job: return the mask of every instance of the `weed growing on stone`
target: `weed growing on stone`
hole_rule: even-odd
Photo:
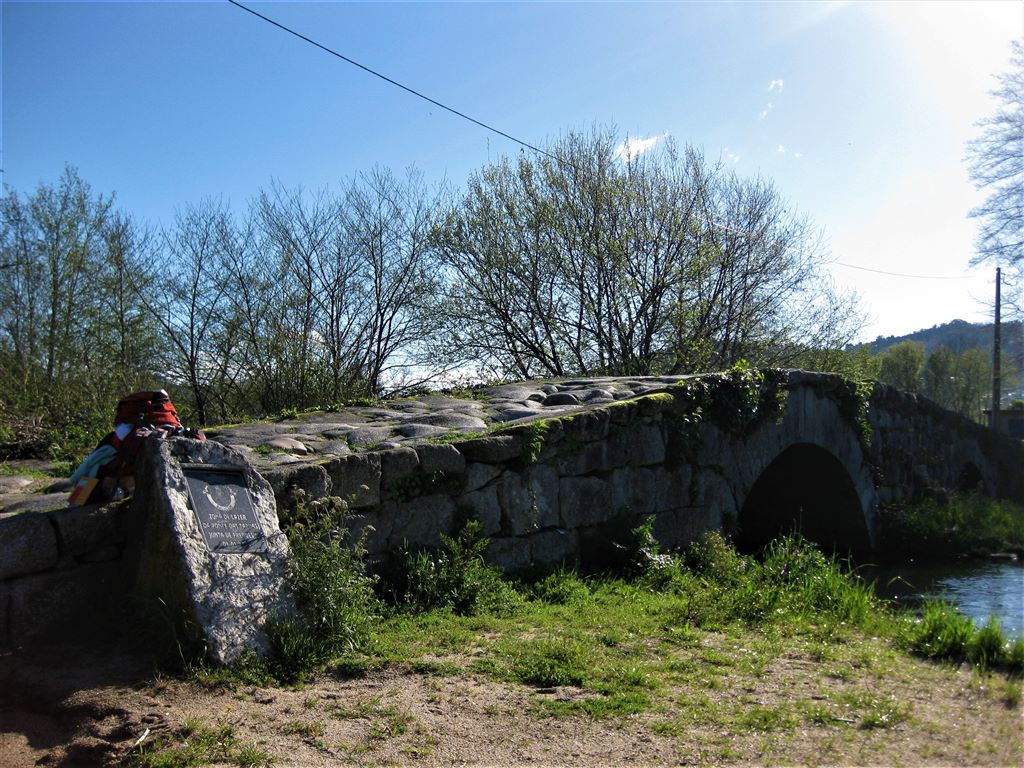
[[[271,666],[276,676],[284,680],[298,680],[308,671],[363,648],[369,636],[370,627],[380,613],[381,605],[374,591],[375,579],[367,573],[362,540],[353,539],[345,524],[347,510],[341,499],[327,498],[306,504],[301,502],[290,516],[287,527],[292,556],[289,563],[289,584],[299,608],[299,616],[276,616],[268,622],[267,629],[272,648]]]
[[[549,424],[545,419],[530,423],[522,428],[522,452],[523,460],[529,464],[533,464],[537,462],[544,448]]]
[[[441,535],[442,545],[439,549],[407,549],[401,555],[401,565],[390,587],[394,603],[409,609],[422,611],[440,608],[449,608],[459,615],[471,615],[486,610],[499,611],[515,603],[519,596],[496,570],[485,564],[484,556],[489,541],[481,535],[482,525],[478,520],[467,520],[457,536]]]

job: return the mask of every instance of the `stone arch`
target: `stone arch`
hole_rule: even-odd
[[[829,450],[813,443],[794,443],[783,450],[763,470],[752,485],[739,511],[735,540],[741,551],[756,551],[776,537],[791,532],[797,532],[828,551],[834,550],[845,553],[867,553],[871,547],[871,537],[856,485],[843,463]]]

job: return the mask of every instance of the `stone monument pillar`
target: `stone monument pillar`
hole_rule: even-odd
[[[137,462],[132,516],[139,547],[135,593],[141,612],[159,617],[160,631],[171,632],[185,654],[201,656],[220,664],[232,663],[245,649],[263,655],[270,649],[264,625],[270,615],[289,616],[296,610],[285,580],[289,550],[286,536],[280,531],[273,490],[240,453],[216,443],[182,438],[150,439],[145,442]]]

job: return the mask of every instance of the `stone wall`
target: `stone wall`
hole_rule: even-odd
[[[127,500],[106,505],[75,508],[46,513],[23,513],[0,519],[0,632],[0,646],[23,646],[41,639],[75,638],[115,624],[126,602],[125,573],[126,524],[131,502]]]
[[[667,386],[663,390],[563,417],[535,421],[472,440],[416,446],[345,456],[320,464],[294,465],[265,473],[280,501],[290,503],[299,487],[310,497],[332,494],[349,501],[352,526],[367,531],[366,546],[373,557],[406,546],[435,546],[441,534],[453,534],[462,518],[476,517],[491,541],[488,552],[493,564],[510,571],[536,564],[596,564],[621,550],[631,528],[653,515],[656,535],[665,547],[681,546],[709,530],[717,530],[735,523],[748,492],[766,466],[788,446],[809,442],[835,454],[858,489],[858,512],[872,525],[878,502],[870,471],[854,426],[843,418],[839,404],[822,383],[836,378],[793,372],[776,381],[784,403],[779,413],[759,412],[756,404],[737,423],[727,424],[695,409],[690,381]],[[705,404],[714,403],[717,387],[733,392],[736,382],[726,377],[711,378]]]
[[[989,495],[1024,503],[1024,442],[994,433],[986,427],[942,408],[923,396],[905,393],[892,387],[876,384],[871,399],[869,420],[873,429],[867,456],[875,468],[875,481],[882,503],[903,503],[922,496],[949,492],[980,490]]]
[[[310,486],[327,489],[349,502],[353,527],[367,530],[367,547],[374,556],[405,546],[437,545],[441,533],[452,534],[465,516],[478,519],[491,542],[489,553],[496,565],[511,571],[536,563],[575,562],[580,556],[607,546],[609,534],[626,530],[647,515],[658,514],[662,537],[669,546],[699,530],[720,525],[718,508],[685,461],[667,462],[666,416],[675,402],[671,394],[660,393],[610,405],[565,418],[543,420],[484,437],[448,444],[431,444],[342,457],[316,468],[306,467],[304,476],[293,474],[269,478],[280,498],[288,498],[295,486],[322,472]]]

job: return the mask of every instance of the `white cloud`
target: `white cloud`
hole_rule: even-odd
[[[642,139],[638,138],[628,138],[615,149],[614,156],[620,159],[631,160],[648,151],[654,149],[658,142],[668,134],[662,136],[653,136]]]
[[[801,152],[796,152],[792,155],[795,159],[799,159],[803,156]]]
[[[759,120],[763,120],[767,118],[767,117],[774,108],[774,103],[769,102],[759,115]]]
[[[779,154],[784,154],[787,152],[786,147],[782,144],[778,144],[776,152]]]
[[[784,79],[774,79],[770,81],[768,88],[769,92],[777,90],[781,92],[784,86]]]
[[[738,163],[741,159],[739,155],[734,153],[727,147],[723,147],[722,152],[726,160],[734,164]]]

